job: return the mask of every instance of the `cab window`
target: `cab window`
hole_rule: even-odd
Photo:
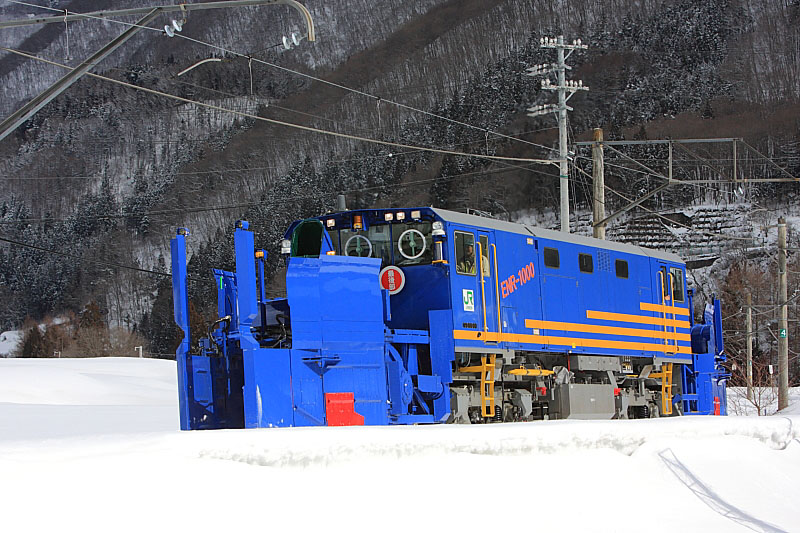
[[[430,221],[406,223],[395,222],[391,226],[393,245],[394,264],[398,266],[405,266],[430,264],[433,257],[433,244]]]
[[[456,231],[454,234],[456,265],[456,271],[458,274],[475,275],[476,271],[475,264],[475,239],[473,234],[469,233]]]
[[[381,259],[381,269],[387,265],[406,266],[431,264],[433,255],[433,245],[431,229],[431,223],[427,221],[417,221],[408,223],[372,224],[368,230],[354,230],[347,228],[343,228],[338,231],[338,236],[334,241],[335,250],[341,255],[365,257],[373,257]]]
[[[672,281],[672,293],[674,296],[674,302],[684,302],[684,283],[683,272],[680,268],[672,267],[670,270]]]

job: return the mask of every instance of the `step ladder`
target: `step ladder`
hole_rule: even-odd
[[[656,373],[652,373],[647,377],[661,380],[662,404],[662,415],[672,415],[672,385],[673,363],[669,362],[666,362],[662,363],[660,372]]]
[[[481,376],[481,410],[483,418],[490,418],[495,416],[495,397],[494,393],[495,373],[496,354],[481,355],[481,365],[477,365],[457,368],[459,372],[480,372]]]

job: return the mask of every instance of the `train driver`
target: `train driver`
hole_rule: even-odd
[[[467,243],[464,248],[464,255],[462,259],[458,265],[458,272],[462,273],[471,274],[475,274],[475,260],[474,245]]]

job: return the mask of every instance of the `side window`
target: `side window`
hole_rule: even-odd
[[[629,275],[628,268],[628,262],[625,260],[617,259],[615,262],[616,277],[621,278],[628,279]]]
[[[489,248],[488,237],[485,235],[480,235],[479,237],[481,260],[481,267],[483,276],[485,277],[490,275],[489,256]]]
[[[554,248],[549,248],[545,247],[543,251],[544,259],[544,263],[546,267],[552,268],[556,269],[560,267],[559,251]]]
[[[593,273],[593,258],[591,254],[587,254],[579,253],[579,268],[581,272],[586,273]]]
[[[670,271],[672,279],[672,293],[673,293],[675,302],[684,302],[684,283],[683,272],[680,268],[672,267]]]
[[[475,266],[475,242],[473,233],[468,233],[456,231],[454,234],[456,265],[456,270],[457,274],[475,275],[476,271]]]

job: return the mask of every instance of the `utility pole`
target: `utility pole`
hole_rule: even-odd
[[[788,294],[786,260],[786,250],[787,246],[785,217],[780,217],[778,223],[778,243],[779,283],[780,313],[779,328],[778,351],[779,380],[778,403],[778,411],[788,407],[788,308],[787,304]]]
[[[602,143],[603,139],[603,130],[600,128],[595,128],[593,134],[594,143],[592,149],[593,173],[593,237],[599,239],[605,239],[605,224],[601,223],[605,218],[604,183],[604,156]]]
[[[752,355],[752,295],[749,290],[746,294],[746,300],[747,304],[746,311],[746,357],[747,355],[746,366],[747,398],[751,402],[753,398],[753,378]]]
[[[528,69],[527,74],[532,76],[545,75],[556,72],[558,82],[554,86],[549,78],[545,78],[542,83],[542,89],[558,91],[558,105],[540,105],[529,109],[529,116],[533,117],[552,112],[557,112],[559,131],[560,191],[560,209],[561,231],[569,234],[569,185],[567,165],[567,111],[573,110],[566,103],[577,91],[583,90],[588,91],[589,87],[584,87],[582,81],[566,80],[566,70],[571,69],[566,63],[566,59],[576,50],[589,48],[579,40],[574,40],[571,44],[566,44],[562,35],[557,38],[544,37],[540,39],[540,47],[545,48],[557,49],[557,62],[553,64],[545,64],[537,65]]]

